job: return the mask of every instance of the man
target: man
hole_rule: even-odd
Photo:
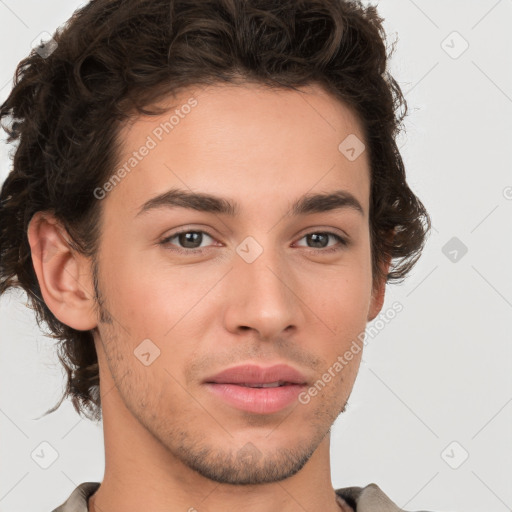
[[[19,140],[13,167],[1,190],[1,292],[18,285],[27,292],[38,314],[61,342],[59,355],[68,373],[67,393],[79,413],[103,422],[106,464],[103,482],[83,482],[55,512],[210,511],[400,511],[376,484],[333,490],[330,480],[329,438],[332,422],[345,410],[361,360],[365,325],[381,311],[387,282],[404,278],[420,255],[429,226],[429,215],[407,184],[395,139],[401,119],[394,111],[404,100],[396,83],[386,71],[386,54],[381,21],[374,8],[343,0],[280,1],[186,0],[95,0],[82,7],[51,41],[20,63],[17,81],[0,114],[13,121],[7,128],[11,141]]]

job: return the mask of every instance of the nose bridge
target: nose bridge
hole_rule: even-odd
[[[234,259],[234,267],[230,275],[230,291],[227,318],[230,330],[238,329],[242,326],[251,328],[258,331],[261,337],[270,337],[278,335],[289,326],[296,326],[301,320],[300,302],[294,291],[295,285],[294,280],[286,265],[285,257],[276,249],[271,247],[270,236],[266,238],[265,246],[252,237],[247,237],[236,249],[237,254]]]

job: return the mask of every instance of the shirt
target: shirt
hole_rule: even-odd
[[[390,499],[376,484],[372,483],[364,487],[353,487],[343,488],[335,490],[338,499],[348,505],[356,512],[406,512],[390,500]],[[61,505],[51,512],[88,512],[88,498],[97,490],[100,485],[98,482],[84,482],[77,486],[65,502]]]

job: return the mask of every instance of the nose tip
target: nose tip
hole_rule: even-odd
[[[272,339],[285,332],[289,333],[300,321],[301,313],[297,297],[293,290],[295,286],[293,278],[290,274],[286,273],[275,254],[268,251],[263,251],[249,264],[242,256],[237,263],[230,276],[229,294],[225,322],[228,330],[243,332],[252,330],[257,331],[261,339]],[[248,241],[247,247],[254,252],[254,242]]]

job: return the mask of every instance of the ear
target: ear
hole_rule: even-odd
[[[67,232],[53,215],[48,212],[37,212],[30,221],[27,232],[28,240],[30,245],[33,265],[40,287],[43,300],[56,318],[64,324],[77,330],[87,330],[94,329],[97,325],[94,303],[94,288],[92,284],[92,277],[90,260],[74,250],[69,242],[70,238]]]
[[[368,314],[367,321],[372,321],[379,313],[382,309],[385,297],[386,282],[387,282],[386,276],[389,270],[390,265],[391,261],[391,257],[390,257],[381,264],[381,273],[384,277],[377,281],[373,284],[372,295],[370,306]]]

